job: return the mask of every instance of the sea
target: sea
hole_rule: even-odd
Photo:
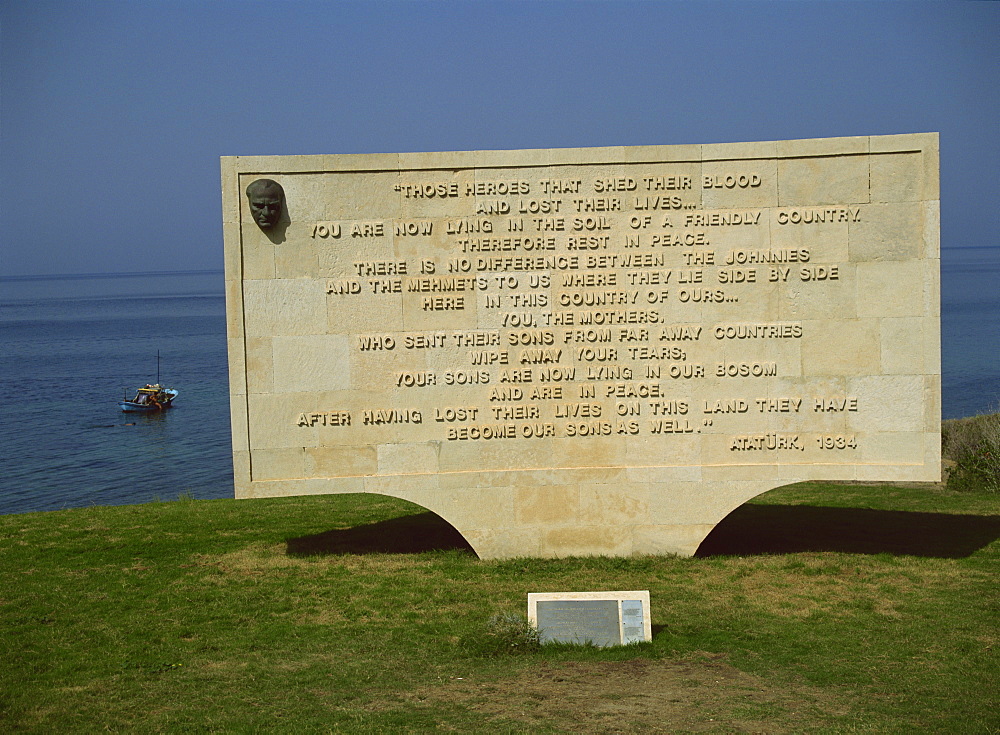
[[[0,514],[175,500],[182,496],[203,499],[233,497],[223,274],[219,271],[45,277],[0,277]],[[955,418],[1000,410],[1000,248],[953,247],[942,251],[942,417]],[[173,408],[158,414],[123,414],[114,401],[157,379],[158,368],[160,382],[181,392]]]
[[[233,497],[224,286],[222,271],[74,277],[0,279],[0,514],[174,500],[179,497],[218,498]],[[174,407],[158,414],[124,414],[115,401],[157,380],[157,353],[161,384],[180,390]]]

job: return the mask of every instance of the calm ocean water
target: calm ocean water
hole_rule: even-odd
[[[102,504],[126,504],[175,499],[184,492],[199,498],[233,497],[223,279],[222,273],[133,277],[0,280],[0,418],[0,514]],[[181,391],[174,408],[160,415],[123,414],[114,401],[157,377],[156,350],[161,354],[161,382]]]
[[[108,504],[126,504],[175,499],[183,492],[197,498],[224,498],[233,496],[223,282],[221,273],[39,279],[0,279],[0,514]],[[943,415],[948,419],[1000,409],[1000,248],[951,248],[942,258]],[[181,391],[174,408],[160,415],[122,414],[114,401],[126,391],[156,379],[156,350],[161,354],[161,382]]]
[[[960,248],[943,249],[941,270],[942,336],[942,415],[947,419],[1000,411],[1000,247],[984,248]]]

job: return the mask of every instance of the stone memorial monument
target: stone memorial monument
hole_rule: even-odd
[[[756,143],[469,152],[222,158],[222,173],[232,424],[237,498],[333,493],[380,493],[411,500],[450,522],[483,557],[693,553],[716,524],[744,501],[777,486],[802,480],[938,480],[940,476],[939,240],[938,139],[936,133]]]

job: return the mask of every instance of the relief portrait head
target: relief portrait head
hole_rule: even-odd
[[[281,217],[284,206],[284,192],[280,184],[270,179],[257,179],[249,184],[246,189],[246,195],[248,199],[251,215],[258,226],[263,230],[268,230],[275,226]]]

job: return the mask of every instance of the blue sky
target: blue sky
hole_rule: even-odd
[[[838,2],[295,2],[108,2],[0,0],[0,168],[5,186],[0,276],[222,268],[220,155],[350,153],[727,142],[938,131],[941,135],[942,247],[997,246],[1000,205],[1000,3]]]

